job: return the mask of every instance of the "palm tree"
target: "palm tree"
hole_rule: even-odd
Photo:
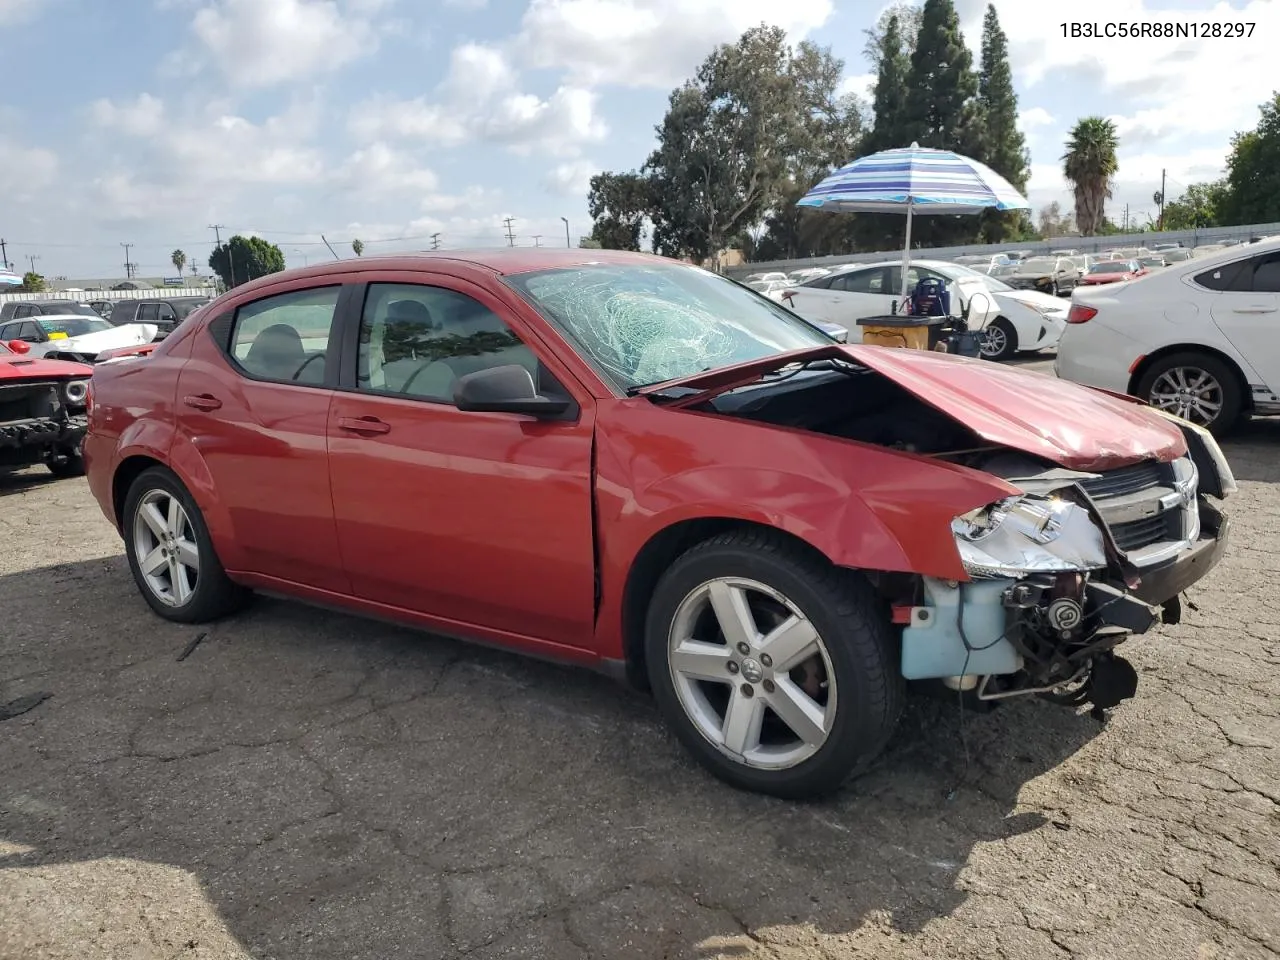
[[[1075,201],[1075,217],[1077,226],[1082,236],[1094,236],[1103,225],[1105,200],[1112,196],[1112,179],[1118,168],[1117,154],[1118,140],[1114,122],[1099,116],[1081,118],[1070,131],[1065,153],[1062,157],[1065,178],[1073,184]]]
[[[180,249],[175,249],[171,255],[171,261],[175,267],[179,275],[181,275],[188,258],[184,251]]]
[[[357,257],[362,256],[364,248],[363,242],[358,238],[353,240],[351,246]]]

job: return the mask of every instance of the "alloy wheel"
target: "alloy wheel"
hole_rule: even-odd
[[[168,606],[179,607],[189,602],[197,587],[200,570],[200,556],[194,530],[185,509],[177,497],[164,489],[153,489],[142,497],[135,512],[133,526],[135,556],[147,587],[157,599]]]
[[[762,583],[743,578],[720,578],[701,584],[686,596],[675,612],[668,637],[668,667],[680,705],[701,735],[724,753],[752,768],[775,770],[789,769],[812,757],[828,739],[837,711],[837,692],[834,673],[825,643],[810,620],[785,596]]]
[[[1007,346],[1007,337],[1003,329],[997,325],[992,325],[985,328],[985,338],[980,350],[984,356],[995,357],[1002,355]]]
[[[1202,426],[1208,426],[1218,418],[1222,411],[1224,399],[1222,386],[1214,376],[1204,369],[1188,366],[1176,366],[1165,371],[1156,378],[1149,391],[1149,402],[1154,406]]]

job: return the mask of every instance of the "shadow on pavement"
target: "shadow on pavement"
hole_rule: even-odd
[[[0,704],[43,691],[53,696],[0,725],[4,772],[0,785],[0,908],[11,936],[38,929],[42,899],[57,890],[59,934],[86,938],[67,954],[91,959],[132,940],[188,956],[226,955],[233,940],[254,957],[347,959],[409,956],[702,957],[752,950],[756,939],[802,947],[820,933],[875,929],[885,942],[962,908],[969,894],[956,881],[977,844],[1031,831],[1065,829],[1056,810],[1015,811],[1020,787],[1080,748],[1102,728],[1090,719],[1037,700],[963,718],[951,702],[912,700],[892,748],[880,766],[828,802],[798,805],[735,792],[702,774],[667,735],[649,701],[603,678],[284,602],[261,600],[233,620],[196,629],[163,623],[147,612],[120,557],[0,577],[7,627],[0,641]]]
[[[1280,417],[1252,418],[1243,422],[1222,439],[1221,443],[1237,481],[1280,482]]]

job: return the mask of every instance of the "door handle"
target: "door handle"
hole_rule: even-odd
[[[222,403],[219,399],[209,394],[201,394],[199,395],[188,395],[183,398],[184,404],[190,407],[201,410],[208,411],[219,409]]]
[[[375,417],[340,417],[337,424],[341,429],[360,434],[376,435],[388,433],[391,428],[389,424]]]
[[[1243,314],[1259,314],[1276,312],[1276,307],[1263,304],[1258,304],[1245,307],[1238,307],[1233,309],[1233,312]]]

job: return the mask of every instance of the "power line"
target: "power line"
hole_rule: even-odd
[[[515,243],[515,239],[513,229],[515,218],[511,217],[506,217],[503,222],[506,228],[506,235],[508,239],[509,246],[514,247]]]

